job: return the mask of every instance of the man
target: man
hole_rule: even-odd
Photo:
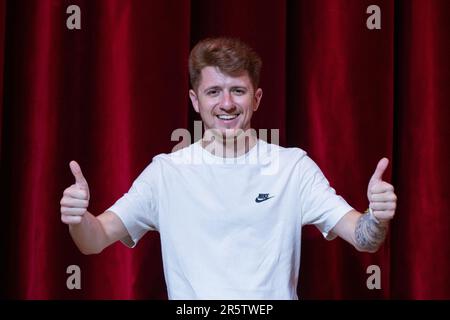
[[[385,239],[389,221],[393,218],[396,206],[396,197],[393,186],[382,180],[382,175],[388,165],[388,159],[381,159],[368,185],[369,212],[363,214],[356,211],[331,188],[318,166],[300,148],[284,148],[258,140],[251,130],[251,119],[262,98],[262,91],[258,86],[261,61],[257,54],[245,44],[235,39],[218,38],[203,40],[195,46],[190,54],[189,67],[192,89],[189,93],[194,109],[201,115],[206,131],[203,139],[179,151],[158,155],[134,182],[130,190],[109,209],[96,217],[87,211],[89,200],[89,188],[78,164],[72,160],[70,167],[76,183],[65,190],[61,202],[61,220],[68,225],[73,240],[84,254],[98,253],[118,239],[132,248],[148,229],[160,231],[165,278],[170,299],[297,299],[296,291],[300,260],[301,227],[313,223],[328,240],[340,236],[360,251],[375,252]],[[275,163],[277,170],[267,173],[262,171]]]

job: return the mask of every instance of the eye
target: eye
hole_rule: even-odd
[[[213,97],[218,95],[219,94],[219,90],[215,89],[211,89],[209,90],[205,93],[209,96]]]
[[[244,95],[246,92],[247,91],[243,88],[233,88],[232,91],[234,93],[237,95]]]

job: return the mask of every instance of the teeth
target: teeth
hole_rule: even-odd
[[[222,120],[230,120],[234,119],[239,115],[217,115],[218,118]]]

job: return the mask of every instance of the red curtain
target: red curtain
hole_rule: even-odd
[[[383,155],[392,159],[386,179],[393,182],[399,198],[397,213],[385,245],[375,254],[359,253],[342,240],[326,242],[315,228],[307,226],[303,236],[299,296],[304,299],[450,299],[450,195],[446,184],[450,179],[449,111],[450,91],[450,2],[445,0],[363,1],[346,0],[288,1],[228,0],[224,1],[74,0],[0,1],[0,95],[2,231],[0,235],[1,262],[0,295],[5,298],[36,299],[166,299],[166,294],[158,233],[148,233],[134,250],[116,243],[99,255],[86,257],[77,251],[65,225],[60,222],[59,203],[63,190],[74,182],[67,163],[74,158],[79,162],[89,183],[91,195],[90,211],[99,215],[125,192],[155,154],[170,151],[175,144],[169,139],[176,128],[192,128],[192,121],[197,118],[188,101],[187,59],[192,44],[205,37],[221,35],[239,37],[252,45],[263,57],[262,86],[265,96],[252,124],[257,129],[281,129],[280,145],[302,147],[317,162],[333,186],[352,206],[361,211],[367,207],[366,188],[377,162]],[[82,289],[69,290],[66,286],[67,268],[76,264],[81,268]],[[81,8],[81,30],[70,30],[66,27],[67,7],[74,4]],[[368,30],[366,7],[374,4],[381,8],[381,30]],[[366,285],[369,265],[378,265],[381,271],[382,289],[369,290]]]

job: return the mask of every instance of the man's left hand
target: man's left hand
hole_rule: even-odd
[[[376,218],[381,221],[386,220],[391,220],[394,216],[396,207],[397,197],[394,191],[394,187],[390,184],[382,180],[382,176],[388,166],[389,162],[388,158],[382,158],[378,163],[376,169],[369,182],[368,187],[367,194],[369,202],[369,206],[372,210],[375,217]]]

